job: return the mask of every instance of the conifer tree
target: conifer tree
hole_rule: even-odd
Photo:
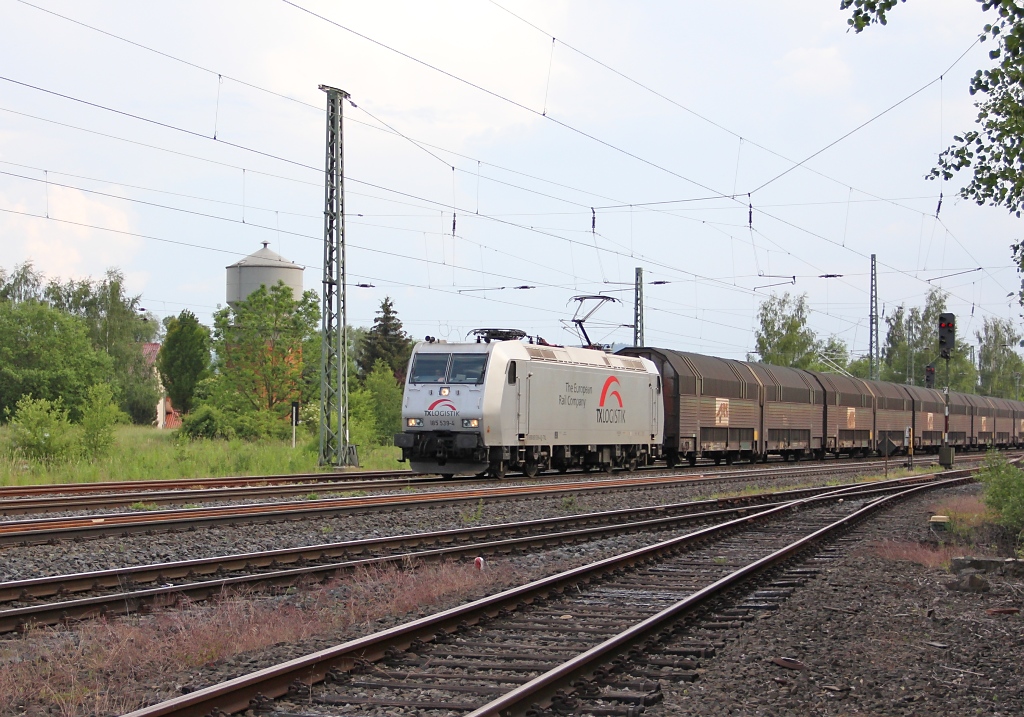
[[[404,379],[413,344],[411,337],[404,330],[390,297],[385,297],[375,318],[373,327],[366,333],[363,343],[362,351],[359,356],[359,370],[362,375],[368,375],[372,370],[377,360],[383,360],[391,369],[398,380]]]

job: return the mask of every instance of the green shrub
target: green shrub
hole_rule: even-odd
[[[209,405],[202,405],[191,413],[184,416],[182,420],[181,434],[192,439],[199,439],[232,438],[234,434],[234,429],[229,423],[225,415],[218,409]]]
[[[283,439],[290,436],[290,422],[283,419],[278,415],[269,411],[256,411],[258,412],[236,414],[230,422],[236,435],[240,438],[247,440],[258,440],[266,438]]]
[[[26,458],[45,462],[71,459],[79,452],[80,444],[78,433],[69,421],[68,412],[61,400],[34,399],[30,396],[23,396],[17,403],[14,413],[10,418],[10,441],[15,452]]]
[[[983,467],[979,474],[979,479],[985,486],[984,500],[987,506],[998,514],[1000,524],[1015,532],[1024,531],[1024,471],[1008,463],[1004,457],[993,451],[987,456]]]
[[[88,389],[84,405],[81,423],[82,431],[82,447],[87,457],[96,458],[108,454],[115,441],[114,431],[117,424],[128,423],[128,417],[115,403],[112,389],[106,384],[96,384]]]

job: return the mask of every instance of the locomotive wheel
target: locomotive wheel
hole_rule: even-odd
[[[628,463],[626,467],[627,471],[631,473],[636,472],[638,465],[637,459],[633,458]]]
[[[493,466],[490,470],[491,477],[495,478],[500,480],[505,478],[505,465],[503,461],[501,461]]]
[[[523,471],[524,475],[529,478],[533,478],[539,473],[539,468],[537,464],[532,462],[524,464]]]
[[[678,464],[678,456],[673,454],[666,457],[666,466],[670,469],[675,468]]]

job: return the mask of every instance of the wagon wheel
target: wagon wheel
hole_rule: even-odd
[[[444,480],[450,480],[454,478],[454,474],[452,473],[443,473],[441,475]]]

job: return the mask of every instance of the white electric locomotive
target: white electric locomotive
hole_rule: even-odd
[[[544,470],[635,468],[661,456],[664,416],[661,379],[653,362],[644,358],[614,355],[598,350],[558,346],[523,341],[525,334],[517,330],[480,329],[475,343],[448,343],[431,339],[417,344],[412,352],[403,399],[402,430],[394,439],[414,471],[448,476],[460,473],[488,474],[501,478],[507,470],[518,470],[531,477]]]

